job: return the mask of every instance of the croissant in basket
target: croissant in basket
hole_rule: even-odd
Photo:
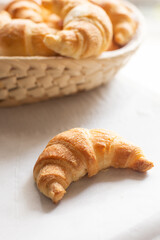
[[[115,0],[42,0],[42,4],[39,4],[33,0],[14,0],[5,7],[5,14],[0,12],[0,45],[0,55],[15,56],[52,56],[56,54],[71,57],[77,59],[92,57],[100,55],[102,52],[115,50],[129,42],[135,33],[137,25],[132,11],[125,5],[123,1]],[[47,25],[35,25],[24,21],[20,22],[22,19],[31,21],[38,24],[42,23]],[[33,48],[33,42],[38,46],[34,45],[35,51]],[[52,31],[56,29],[61,31]],[[9,15],[7,16],[6,11]],[[36,40],[31,40],[36,38]]]
[[[46,34],[56,33],[55,32],[55,30],[50,28],[45,24],[43,23],[37,24],[29,20],[21,19],[14,19],[16,20],[11,20],[5,24],[5,25],[0,28],[0,55],[5,56],[53,56],[54,52],[46,47],[43,41]],[[0,16],[0,20],[2,18],[3,20],[3,16]]]
[[[43,0],[43,5],[47,8],[59,15],[63,20],[63,30],[58,32],[54,34],[47,35],[44,40],[44,42],[48,48],[61,55],[70,57],[78,59],[81,58],[87,58],[93,56],[98,56],[104,51],[108,49],[111,43],[113,35],[112,30],[112,26],[111,22],[109,18],[103,9],[99,7],[84,0],[83,1],[77,0]]]
[[[5,10],[8,11],[12,18],[29,19],[33,21],[38,23],[43,22],[43,12],[42,8],[39,4],[32,0],[16,0],[14,1],[13,1],[9,4],[6,6]]]
[[[41,5],[37,3],[33,0],[15,0],[8,4],[5,9],[10,14],[13,19],[27,19],[31,20],[36,23],[40,23],[44,22],[51,27],[57,29],[61,29],[62,27],[62,22],[61,18],[57,15],[53,13],[52,14],[45,8]]]
[[[103,8],[106,12],[110,18],[113,25],[114,39],[115,43],[116,43],[121,46],[123,46],[125,45],[131,40],[135,33],[137,28],[137,22],[133,13],[126,5],[125,7],[124,1],[118,0],[89,0],[93,3]]]
[[[51,56],[55,55],[54,51],[50,50],[44,43],[44,37],[48,34],[55,34],[57,30],[62,28],[62,20],[56,14],[52,14],[46,9],[34,1],[32,0],[15,0],[6,6],[5,10],[0,12],[0,55],[3,56]]]
[[[62,133],[54,137],[48,144],[45,149],[39,157],[35,165],[33,173],[34,173],[34,178],[40,191],[45,195],[50,198],[56,203],[61,200],[66,192],[66,188],[74,181],[76,181],[87,174],[90,177],[96,174],[103,169],[111,167],[118,168],[129,168],[141,172],[145,172],[153,167],[153,163],[146,160],[141,149],[131,144],[113,132],[102,129],[95,129],[91,130],[77,128]]]

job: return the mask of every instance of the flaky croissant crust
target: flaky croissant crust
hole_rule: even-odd
[[[103,169],[111,167],[118,168],[129,168],[141,172],[145,172],[153,167],[153,163],[146,160],[141,149],[126,141],[116,134],[110,131],[102,129],[94,129],[90,130],[77,128],[62,133],[54,137],[48,144],[45,149],[39,157],[35,165],[33,172],[35,180],[39,189],[43,194],[52,199],[52,201],[56,203],[61,200],[66,192],[66,188],[70,185],[71,182],[76,181],[87,174],[90,177],[96,174]]]
[[[42,23],[37,24],[29,20],[25,19],[15,19],[8,22],[1,28],[0,29],[0,55],[3,56],[53,56],[54,52],[50,50],[45,46],[43,41],[46,34],[52,33],[56,31],[55,30],[48,27],[46,24]]]

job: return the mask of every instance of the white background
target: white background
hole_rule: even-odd
[[[50,101],[42,103],[7,109],[0,109],[0,190],[1,194],[0,203],[0,239],[7,240],[49,239],[68,240],[76,239],[123,240],[160,240],[160,194],[159,190],[160,174],[159,158],[160,146],[160,67],[159,63],[160,49],[160,25],[159,8],[157,4],[149,7],[140,6],[145,16],[148,30],[145,40],[140,49],[125,68],[121,71],[111,83],[87,93],[81,93],[75,96]],[[90,179],[86,177],[70,186],[64,199],[56,207],[51,201],[40,194],[37,190],[32,177],[32,169],[37,158],[49,140],[55,135],[60,132],[74,127],[99,128],[112,129],[136,144],[142,147],[148,159],[154,162],[155,166],[148,174],[142,174],[128,170],[107,170]]]

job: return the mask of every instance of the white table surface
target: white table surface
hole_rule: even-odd
[[[148,32],[146,39],[140,49],[128,64],[116,77],[111,83],[90,92],[42,103],[7,109],[0,109],[0,189],[1,193],[0,204],[0,239],[7,240],[49,239],[68,240],[76,239],[111,240],[156,240],[160,239],[160,194],[159,189],[160,175],[159,156],[160,116],[160,67],[159,63],[160,49],[160,28],[158,28],[160,19],[157,15],[157,8],[141,7],[147,17]],[[75,127],[100,128],[112,129],[143,148],[146,155],[156,166],[146,174],[142,174],[128,170],[109,170],[102,172],[90,179],[86,177],[70,186],[63,200],[56,206],[48,199],[41,195],[37,190],[32,177],[32,169],[37,158],[51,137],[62,131]]]

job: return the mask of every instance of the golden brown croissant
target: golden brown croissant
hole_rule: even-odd
[[[62,22],[61,18],[56,15],[57,14],[52,14],[45,8],[37,3],[33,0],[15,0],[8,4],[8,6],[4,9],[10,13],[12,18],[15,19],[15,18],[20,19],[27,19],[31,20],[36,23],[40,23],[44,22],[45,23],[50,27],[57,29],[62,29]]]
[[[153,163],[146,160],[140,148],[136,147],[114,133],[110,131],[99,129],[88,130],[86,129],[77,128],[62,133],[54,137],[48,144],[45,149],[39,157],[36,163],[33,171],[35,180],[40,191],[45,195],[50,198],[56,203],[61,200],[66,192],[65,189],[69,186],[71,182],[76,181],[88,173],[89,178],[90,177],[96,174],[101,170],[111,167],[118,168],[129,168],[141,172],[145,172],[153,167]]]
[[[97,56],[107,49],[110,45],[113,36],[112,33],[112,25],[110,20],[104,10],[99,7],[84,0],[49,0],[43,0],[43,5],[57,14],[63,19],[63,30],[58,32],[55,34],[46,36],[44,42],[47,47],[60,54],[65,56],[72,57],[77,59],[81,58],[85,58],[93,56]]]
[[[0,12],[0,28],[4,27],[3,26],[11,21],[11,17],[9,13],[8,12],[3,10],[3,11]]]
[[[93,3],[103,8],[109,16],[111,20],[113,25],[114,37],[114,41],[121,46],[123,46],[127,44],[131,39],[134,35],[136,31],[137,25],[137,23],[134,16],[132,11],[127,7],[126,7],[124,2],[120,0],[89,0]]]
[[[43,41],[46,34],[56,33],[55,32],[55,30],[50,28],[45,24],[44,23],[38,24],[35,23],[29,20],[23,19],[15,19],[13,20],[12,20],[1,28],[0,29],[0,55],[3,56],[50,56],[54,55],[54,52],[50,50],[44,45]]]
[[[5,10],[9,12],[12,18],[29,19],[37,23],[43,22],[43,8],[37,3],[33,0],[14,0],[6,6]]]

